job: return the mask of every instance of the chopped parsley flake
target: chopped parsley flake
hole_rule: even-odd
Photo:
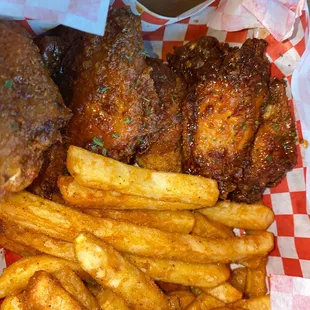
[[[103,86],[100,88],[100,92],[103,93],[104,93],[111,88]]]
[[[118,139],[119,137],[119,135],[118,134],[114,132],[112,135],[112,136],[114,139]]]
[[[19,123],[18,122],[15,122],[11,123],[11,129],[14,131],[18,131],[19,129]]]
[[[90,147],[93,152],[97,152],[98,150],[98,149],[97,145],[91,145]]]
[[[106,156],[107,152],[107,150],[108,149],[104,148],[102,150],[102,155],[105,156]]]
[[[92,140],[92,142],[96,145],[100,147],[103,147],[104,145],[104,143],[101,138],[97,137],[94,137]]]
[[[134,88],[134,84],[130,84],[130,89],[133,89]]]
[[[260,125],[262,123],[259,121],[255,121],[256,126],[257,125]]]
[[[243,124],[242,126],[242,130],[246,130],[247,127],[246,124]]]
[[[193,135],[191,134],[189,134],[189,138],[190,142],[193,142],[194,140]]]
[[[146,57],[150,57],[150,54],[145,50],[143,50],[139,52],[141,54]]]
[[[153,112],[152,111],[150,107],[146,107],[146,115],[150,116],[149,115]]]
[[[175,115],[177,116],[175,117],[179,118],[183,118],[183,114],[181,112]]]
[[[277,131],[279,130],[279,125],[275,124],[274,126],[273,124],[273,129]]]
[[[292,133],[291,131],[289,135],[292,137],[296,137],[296,132],[293,131]]]
[[[132,120],[131,118],[126,118],[128,119],[124,120],[124,124],[129,124],[133,121]]]
[[[8,89],[12,87],[13,83],[13,80],[6,80],[4,84],[5,88],[9,88]]]
[[[280,55],[278,56],[283,57],[283,54],[281,53],[278,54]]]
[[[144,137],[138,137],[137,140],[139,143],[143,143],[144,141]]]
[[[273,160],[272,156],[268,155],[267,154],[266,159],[268,162],[272,162]]]
[[[125,58],[129,61],[127,62],[131,62],[132,61],[132,57],[131,57],[127,55],[125,55]]]

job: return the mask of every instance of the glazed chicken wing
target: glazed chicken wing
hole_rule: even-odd
[[[216,76],[209,75],[200,81],[195,89],[188,96],[183,108],[186,123],[183,134],[184,170],[190,173],[197,174],[216,179],[219,184],[222,198],[227,198],[228,194],[233,191],[243,174],[244,165],[250,160],[251,149],[268,95],[269,64],[264,55],[266,41],[253,39],[246,41],[240,49],[230,50],[223,60]]]
[[[38,49],[28,35],[16,25],[2,22],[0,26],[0,122],[0,197],[6,193],[19,191],[29,185],[38,174],[43,161],[43,152],[56,142],[61,140],[59,129],[66,125],[71,115],[69,110],[65,106],[58,89],[53,82],[44,66]]]
[[[151,77],[154,81],[155,88],[160,100],[159,104],[163,108],[160,115],[154,115],[158,120],[158,126],[160,129],[159,135],[157,135],[157,139],[151,144],[148,150],[145,153],[136,155],[136,162],[142,167],[160,171],[181,172],[181,137],[183,116],[181,112],[181,106],[186,90],[186,85],[183,80],[174,73],[168,66],[158,59],[149,59],[148,63],[152,68]]]
[[[270,84],[270,97],[267,106],[263,115],[262,123],[256,136],[251,154],[251,161],[241,182],[238,183],[238,188],[232,193],[232,198],[237,201],[242,201],[251,202],[259,200],[265,188],[276,186],[285,176],[286,172],[290,170],[295,166],[297,159],[297,152],[295,140],[296,138],[296,129],[287,100],[284,82],[274,79]]]

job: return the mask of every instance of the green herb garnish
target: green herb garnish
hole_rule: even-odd
[[[131,118],[126,118],[128,119],[124,120],[124,124],[129,124],[133,121],[132,120]]]
[[[12,130],[14,131],[18,131],[19,129],[19,123],[17,122],[12,122],[14,123],[10,123],[12,124],[10,125]]]
[[[268,155],[267,154],[266,159],[268,162],[272,162],[273,160],[272,156]]]
[[[279,130],[279,125],[275,124],[274,126],[273,124],[273,129],[277,131]]]
[[[256,126],[257,125],[260,125],[262,123],[259,121],[255,121]]]
[[[108,149],[104,148],[102,150],[102,155],[105,156],[106,156],[107,152],[107,150]]]
[[[112,135],[112,136],[114,139],[118,139],[119,137],[119,135],[118,134],[114,132]]]
[[[141,54],[146,57],[150,57],[150,54],[145,50],[143,50],[139,52]]]
[[[90,147],[93,152],[97,152],[98,150],[98,149],[97,145],[93,145],[93,143]]]
[[[102,86],[100,90],[101,93],[104,93],[111,88],[103,86]]]
[[[242,130],[246,130],[247,127],[246,124],[243,124],[242,126]]]
[[[296,137],[296,132],[293,131],[292,133],[291,131],[289,135],[292,137]]]
[[[125,58],[129,61],[127,62],[131,62],[132,61],[132,57],[131,57],[127,55],[125,55]]]
[[[100,147],[103,147],[104,145],[104,143],[101,138],[97,137],[94,137],[92,140],[92,142],[96,145]]]
[[[9,88],[8,89],[12,87],[13,83],[13,80],[6,80],[4,84],[5,88]]]
[[[145,109],[146,113],[146,115],[150,116],[149,115],[153,112],[152,111],[150,107],[146,107],[146,111]]]

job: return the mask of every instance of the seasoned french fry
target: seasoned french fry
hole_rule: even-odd
[[[168,301],[153,281],[146,276],[110,246],[91,235],[83,233],[76,238],[74,244],[76,256],[78,261],[83,269],[87,272],[100,284],[110,289],[115,293],[121,296],[130,307],[137,309],[161,309],[166,310],[170,309]]]
[[[58,309],[67,310],[84,310],[88,309],[81,304],[61,286],[59,282],[48,273],[44,271],[37,271],[29,280],[27,288],[25,292],[25,298],[26,302],[30,309],[43,309],[60,310]]]
[[[23,227],[67,241],[71,241],[83,231],[89,232],[102,239],[115,248],[120,251],[142,256],[178,260],[196,263],[206,263],[219,262],[226,263],[257,255],[265,255],[272,249],[274,244],[272,233],[267,232],[263,232],[259,235],[235,237],[219,240],[214,238],[206,239],[196,236],[166,232],[151,228],[144,227],[124,222],[118,222],[114,220],[94,217],[84,214],[72,209],[34,195],[26,192],[21,192],[10,196],[8,201],[0,203],[0,217],[4,220],[9,220]]]
[[[94,189],[83,186],[78,183],[71,177],[65,176],[61,176],[58,180],[58,186],[65,201],[74,206],[77,206],[84,209],[87,208],[116,209],[123,210],[127,209],[131,210],[136,209],[163,210],[190,210],[202,208],[202,205],[188,203],[164,201],[145,197],[123,194],[115,191]]]
[[[239,260],[240,261],[236,262],[248,268],[254,269],[258,268],[263,261],[265,256],[256,256],[252,257]]]
[[[190,286],[213,287],[225,282],[229,277],[230,273],[228,268],[222,264],[189,264],[181,261],[153,259],[145,257],[141,257],[125,254],[125,257],[128,258],[131,263],[135,265],[153,279]]]
[[[233,237],[234,235],[233,231],[229,228],[225,226],[224,225],[210,220],[199,212],[195,212],[194,214],[195,220],[195,224],[192,231],[192,234],[201,236],[202,237],[207,237],[226,238]]]
[[[227,282],[224,283],[216,287],[207,289],[205,288],[202,289],[203,291],[216,298],[225,303],[232,303],[238,300],[242,299],[243,293]]]
[[[4,223],[5,232],[11,237],[13,243],[22,244],[20,245],[30,249],[34,254],[43,253],[55,256],[66,259],[71,261],[75,261],[75,257],[72,243],[70,243],[52,238],[46,235],[33,232],[29,230],[22,228],[10,223]]]
[[[266,280],[266,270],[267,258],[264,258],[258,268],[254,269],[252,269],[248,268],[247,273],[247,278],[245,290],[245,294],[248,298],[264,296],[265,295],[267,291]]]
[[[167,282],[172,282],[178,284],[182,284],[209,287],[213,287],[226,281],[229,277],[229,270],[224,264],[203,264],[187,263],[179,261],[169,260],[165,260],[134,256],[135,255],[124,254],[131,262],[153,279],[161,279]],[[58,240],[42,234],[19,228],[15,226],[9,226],[8,231],[12,239],[23,244],[32,246],[40,252],[69,260],[76,261],[73,244],[65,241]]]
[[[220,223],[229,227],[236,228],[255,230],[266,230],[274,220],[274,214],[271,208],[265,206],[261,203],[253,204],[239,203],[228,201],[222,201],[217,203],[214,207],[210,208],[205,208],[198,210],[203,214],[209,219]]]
[[[19,293],[21,294],[6,297],[0,307],[1,310],[25,310],[29,309],[25,303],[24,298],[24,293]]]
[[[29,247],[19,243],[15,242],[15,241],[8,238],[7,235],[2,233],[1,235],[0,233],[0,243],[2,247],[22,256],[28,256],[35,255],[39,254],[39,252]]]
[[[186,309],[189,310],[199,310],[203,309],[204,310],[208,310],[219,307],[225,306],[225,303],[224,303],[216,298],[204,292],[198,296]]]
[[[167,294],[168,293],[176,291],[190,291],[190,287],[182,285],[183,284],[178,284],[161,281],[155,281],[155,282],[163,292]]]
[[[110,158],[95,154],[79,147],[74,146],[70,146],[67,155],[67,168],[70,173],[79,184],[93,188],[105,190],[113,190],[124,194],[128,194],[166,201],[179,202],[198,204],[206,206],[213,206],[218,199],[219,193],[217,182],[214,180],[192,175],[156,171],[124,164]]]
[[[36,271],[43,270],[52,273],[64,267],[65,265],[69,267],[75,271],[84,279],[88,279],[89,277],[82,269],[77,263],[72,262],[62,259],[50,256],[44,255],[38,255],[36,256],[26,257],[19,260],[12,264],[4,270],[0,277],[0,298],[3,298],[9,295],[17,294],[26,288],[29,279],[33,276]]]
[[[244,309],[253,310],[269,310],[271,309],[270,302],[270,295],[265,295],[265,296],[247,299],[243,299],[232,304],[230,305],[233,307],[239,307]]]
[[[54,272],[53,275],[60,283],[65,290],[73,296],[86,308],[90,310],[99,310],[100,308],[98,303],[96,299],[86,287],[82,280],[81,280],[73,270],[68,267],[65,267],[61,269]]]
[[[196,298],[194,294],[189,291],[175,291],[167,294],[169,301],[169,302],[172,306],[173,309],[186,309],[187,306],[192,303],[195,299]]]
[[[229,281],[231,284],[233,286],[240,291],[243,292],[245,291],[247,275],[247,268],[241,267],[240,267],[231,271],[231,275]]]
[[[214,308],[211,310],[244,310],[244,308],[236,307],[231,307],[223,306],[225,307],[220,307]]]
[[[82,211],[93,216],[111,218],[115,220],[122,221],[127,221],[135,224],[159,229],[170,232],[182,233],[187,234],[191,232],[193,228],[195,221],[194,217],[192,213],[188,211],[164,211],[142,210],[118,210],[96,209],[85,209]]]
[[[113,292],[112,290],[101,287],[98,292],[96,296],[97,299],[102,310],[129,310],[129,309],[125,302],[123,298]]]

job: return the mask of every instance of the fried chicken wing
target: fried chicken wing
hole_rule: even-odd
[[[251,155],[251,161],[241,182],[238,183],[238,187],[232,194],[232,198],[237,201],[253,202],[259,200],[266,187],[273,187],[280,183],[285,174],[295,166],[297,159],[297,152],[295,140],[296,134],[296,129],[287,100],[284,82],[275,79],[270,82],[270,97],[267,106],[263,115],[263,119],[255,139]]]
[[[65,126],[71,115],[69,110],[65,106],[58,89],[53,82],[44,66],[38,49],[28,35],[16,25],[8,23],[0,22],[0,29],[0,121],[0,197],[6,193],[19,191],[29,185],[38,174],[43,161],[43,152],[53,144],[61,139],[59,129]]]
[[[147,151],[143,154],[138,154],[136,157],[136,162],[142,167],[160,171],[181,172],[181,143],[182,123],[183,117],[181,111],[181,106],[186,90],[186,85],[182,79],[175,74],[168,66],[158,59],[149,59],[148,63],[152,68],[151,77],[154,81],[155,88],[160,100],[159,104],[164,108],[159,112],[162,114],[154,116],[158,119],[158,127],[160,128],[160,132],[156,140],[152,143]]]
[[[233,191],[243,174],[244,165],[250,160],[251,149],[268,95],[269,64],[264,55],[266,41],[254,39],[246,41],[240,49],[231,49],[224,58],[216,76],[210,75],[206,78],[201,80],[193,92],[189,94],[183,108],[184,114],[186,120],[183,135],[184,170],[190,173],[197,174],[216,179],[219,184],[222,198],[227,198],[228,194]]]

